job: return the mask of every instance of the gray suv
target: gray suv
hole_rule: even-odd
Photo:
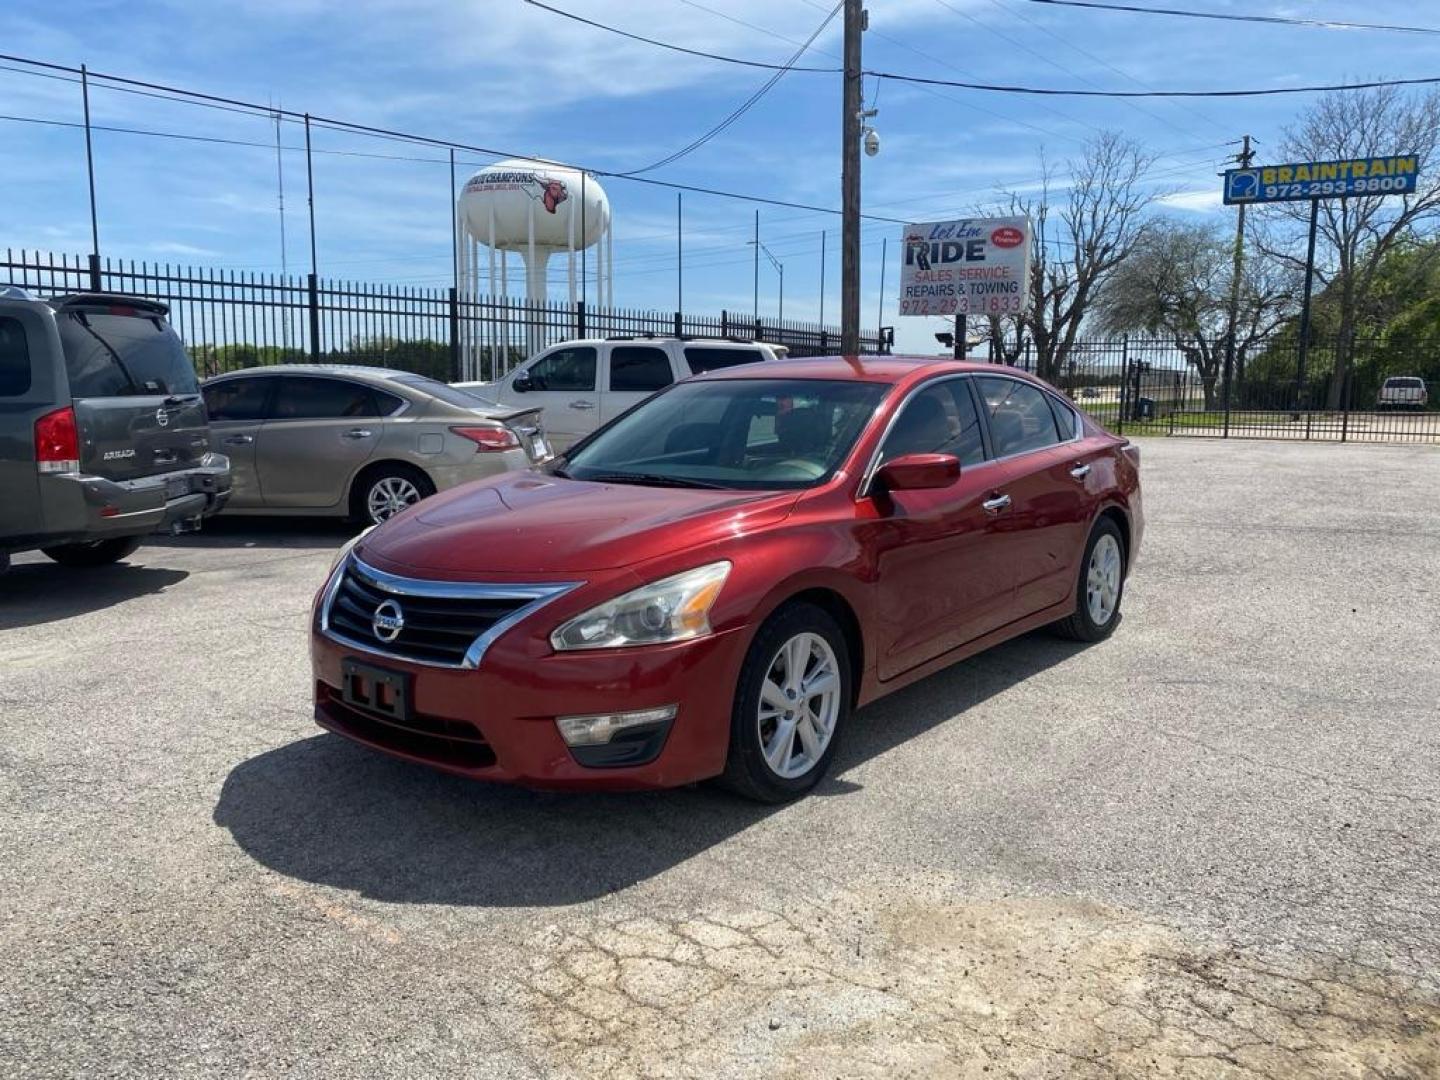
[[[190,531],[225,504],[231,483],[229,458],[209,451],[206,414],[192,362],[167,318],[166,305],[134,297],[88,294],[39,301],[16,289],[0,287],[0,571],[14,552],[38,549],[65,566],[96,566],[126,558],[151,531]]]

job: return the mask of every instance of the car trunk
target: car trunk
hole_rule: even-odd
[[[207,451],[207,420],[194,369],[177,334],[166,320],[163,305],[123,298],[88,298],[59,305],[57,318],[80,441],[80,465],[82,472],[120,482],[194,467]]]
[[[546,460],[552,456],[552,451],[545,433],[542,420],[542,410],[538,408],[530,408],[497,414],[492,412],[488,414],[489,418],[500,421],[516,433],[531,460],[535,462]]]

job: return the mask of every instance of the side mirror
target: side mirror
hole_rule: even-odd
[[[934,489],[948,487],[959,479],[961,470],[959,459],[953,455],[932,453],[913,453],[899,456],[881,466],[875,476],[874,483],[875,488],[891,491]]]
[[[521,371],[515,375],[512,381],[512,391],[519,393],[525,393],[534,389],[534,385],[528,371]]]

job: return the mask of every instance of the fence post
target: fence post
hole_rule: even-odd
[[[458,289],[453,286],[448,289],[449,297],[450,368],[451,374],[451,381],[460,381],[462,377],[462,362],[460,342],[459,306]]]
[[[576,312],[577,324],[576,337],[583,339],[586,335],[586,301],[583,299],[577,301]]]
[[[753,332],[753,340],[758,341],[756,342],[763,340],[762,321],[758,316],[755,320]]]
[[[684,337],[683,326],[683,313],[677,310],[674,314],[674,337],[679,338]]]
[[[721,338],[724,339],[729,337],[728,315],[728,311],[722,309],[721,318]]]
[[[1115,433],[1122,436],[1128,392],[1128,334],[1124,334],[1121,341],[1121,382],[1119,390],[1119,411],[1117,417]],[[992,353],[994,343],[992,337]]]
[[[1341,394],[1342,421],[1341,438],[1342,443],[1346,442],[1348,437],[1348,422],[1352,405],[1353,385],[1353,358],[1346,364],[1346,368],[1341,377],[1343,382]]]
[[[320,339],[320,324],[318,276],[312,271],[308,276],[308,306],[310,337],[310,356],[312,362],[319,363],[321,354]]]
[[[92,253],[88,255],[88,263],[90,282],[90,291],[97,293],[102,292],[100,262],[100,256],[96,253]]]

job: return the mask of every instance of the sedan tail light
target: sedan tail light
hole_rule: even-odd
[[[77,423],[73,407],[67,406],[39,417],[34,424],[34,438],[38,471],[42,473],[79,473],[79,448]]]
[[[496,452],[520,448],[521,444],[518,435],[507,427],[464,427],[458,426],[449,428],[454,433],[475,443],[477,447],[477,452]]]

